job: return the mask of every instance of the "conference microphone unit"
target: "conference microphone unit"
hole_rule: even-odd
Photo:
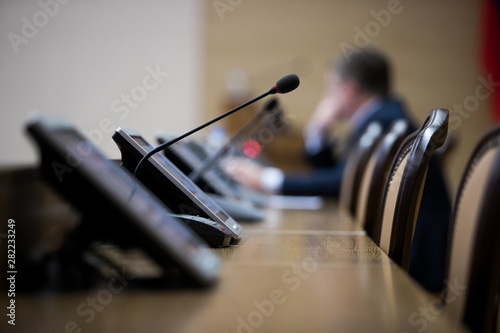
[[[189,174],[189,178],[194,182],[197,182],[201,175],[209,169],[221,158],[231,150],[231,148],[251,132],[251,131],[256,125],[260,123],[265,116],[273,113],[277,109],[278,103],[277,99],[273,98],[263,107],[261,111],[257,113],[255,117],[254,117],[227,142],[211,156],[203,162],[201,166],[194,170]]]
[[[215,118],[173,139],[158,146],[145,155],[138,163],[133,174],[136,176],[140,170],[143,163],[155,154],[175,143],[224,118],[241,109],[269,95],[276,94],[284,94],[294,90],[300,85],[300,81],[297,75],[293,74],[288,74],[280,79],[266,92],[250,100]]]

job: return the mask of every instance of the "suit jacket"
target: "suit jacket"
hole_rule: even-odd
[[[341,155],[337,160],[333,157],[335,148],[332,145],[326,146],[320,151],[314,155],[306,155],[309,161],[315,169],[313,172],[286,174],[283,182],[282,191],[284,195],[317,195],[338,197],[341,185],[342,176],[349,148],[354,146],[359,140],[368,126],[372,121],[376,121],[380,123],[384,130],[388,128],[395,119],[405,119],[410,120],[411,132],[415,127],[404,110],[403,106],[397,99],[387,99],[378,104],[377,110],[370,112],[366,118],[361,120],[356,128],[354,128],[348,140],[346,153]]]
[[[414,235],[410,265],[410,275],[428,290],[433,291],[440,290],[444,284],[446,249],[448,225],[451,209],[451,205],[447,191],[446,182],[438,159],[434,156],[430,161]],[[342,180],[342,176],[347,158],[347,153],[343,154],[337,161],[333,157],[332,147],[327,147],[313,156],[308,156],[311,162],[316,168],[313,172],[290,174],[286,174],[282,189],[283,194],[290,195],[316,195],[338,197]],[[385,130],[395,119],[405,119],[410,122],[410,133],[417,128],[404,109],[403,105],[395,99],[386,99],[364,119],[360,123],[353,131],[348,141],[348,147],[352,147],[358,142],[368,125],[373,121],[379,122]]]

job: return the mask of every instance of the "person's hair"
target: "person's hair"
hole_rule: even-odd
[[[372,47],[365,47],[356,52],[341,57],[337,62],[333,64],[333,70],[343,79],[354,79],[364,91],[385,96],[389,95],[391,88],[391,80],[390,65],[388,57],[381,51]]]

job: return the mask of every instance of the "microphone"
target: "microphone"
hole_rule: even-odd
[[[295,90],[299,85],[300,81],[297,75],[293,74],[288,74],[280,79],[266,92],[250,100],[215,118],[182,135],[160,145],[155,148],[145,155],[138,163],[134,171],[133,176],[136,177],[143,163],[156,153],[160,152],[169,146],[198,131],[220,120],[245,107],[271,94],[284,94]]]
[[[276,98],[274,98],[269,101],[257,115],[253,118],[241,129],[227,142],[215,153],[202,163],[201,166],[191,172],[188,177],[195,183],[208,169],[210,169],[217,160],[230,151],[231,147],[243,137],[257,124],[261,121],[263,117],[274,112],[277,108],[278,102]]]
[[[300,81],[297,75],[293,74],[288,74],[277,81],[269,91],[268,93],[271,94],[276,94],[274,93],[283,94],[293,91],[299,86]]]

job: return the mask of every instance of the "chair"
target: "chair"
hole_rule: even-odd
[[[500,277],[500,125],[483,136],[470,157],[458,188],[451,217],[449,231],[447,271],[447,285],[452,285],[443,294],[443,301],[446,306],[446,311],[457,321],[463,322],[475,332],[495,332],[495,321],[498,325],[498,309]],[[465,288],[454,288],[453,285],[468,286]]]
[[[436,150],[435,154],[439,157],[440,162],[444,165],[448,164],[449,162],[450,157],[449,157],[453,152],[455,150],[458,143],[458,138],[456,134],[452,132],[447,134],[447,138],[442,146]]]
[[[342,177],[341,189],[340,190],[339,204],[342,209],[349,212],[354,218],[355,216],[357,202],[362,176],[368,160],[382,133],[382,127],[380,123],[376,122],[372,122],[367,127],[358,143],[351,151],[348,156]]]
[[[380,216],[380,234],[376,236],[375,241],[385,253],[406,270],[409,268],[411,246],[429,163],[431,157],[435,150],[443,144],[447,135],[449,111],[445,109],[434,109],[428,116],[420,129],[408,136],[403,142],[399,148],[392,163],[385,186],[382,200]]]
[[[380,140],[370,157],[365,169],[362,177],[356,211],[356,220],[357,224],[363,226],[369,236],[375,240],[376,231],[379,230],[379,216],[381,200],[387,175],[393,159],[399,146],[407,135],[409,128],[409,124],[407,120],[399,119],[394,121]]]

